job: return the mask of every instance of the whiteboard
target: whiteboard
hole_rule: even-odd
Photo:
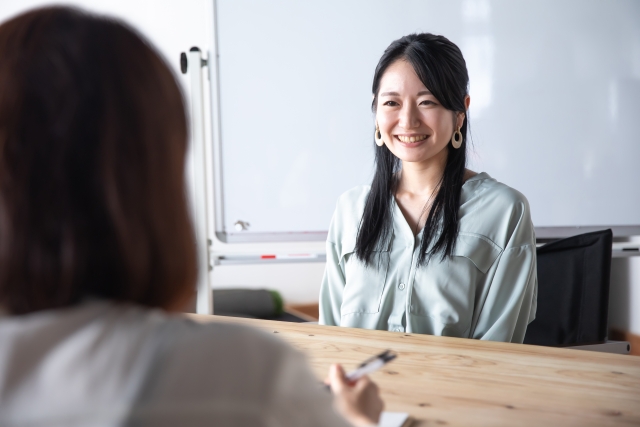
[[[577,226],[629,226],[632,235],[640,229],[640,140],[636,127],[640,112],[640,1],[546,0],[515,2],[508,0],[348,0],[217,0],[215,6],[217,59],[212,96],[217,126],[214,133],[216,162],[216,233],[223,241],[308,240],[324,239],[338,195],[357,185],[368,184],[372,178],[374,117],[370,109],[372,76],[378,59],[390,42],[411,32],[430,32],[444,35],[461,48],[470,74],[471,107],[469,113],[472,148],[469,154],[469,168],[483,171],[523,193],[529,200],[536,230],[559,230]],[[237,220],[251,224],[245,232],[235,229]]]

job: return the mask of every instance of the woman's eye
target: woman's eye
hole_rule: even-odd
[[[387,101],[383,103],[383,105],[388,106],[397,106],[398,104],[397,102],[393,101]]]
[[[437,105],[436,103],[430,100],[425,100],[421,102],[420,105]]]

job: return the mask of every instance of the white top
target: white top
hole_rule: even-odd
[[[508,342],[523,342],[527,325],[535,318],[537,293],[536,252],[535,237],[528,202],[522,194],[485,174],[481,173],[466,181],[462,187],[458,236],[452,257],[443,261],[435,255],[425,267],[416,267],[422,235],[415,236],[394,199],[393,204],[393,227],[391,240],[378,253],[380,265],[367,267],[354,256],[356,237],[370,186],[359,186],[345,193],[339,198],[327,238],[327,262],[320,295],[320,324],[474,338]]]
[[[130,305],[118,305],[94,300],[76,307],[18,316],[0,317],[0,426],[15,426],[113,426],[136,425],[175,426],[347,426],[347,422],[333,411],[331,398],[311,372],[301,354],[270,335],[238,325],[214,323],[200,324],[180,316]]]

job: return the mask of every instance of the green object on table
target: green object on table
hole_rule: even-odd
[[[281,315],[284,311],[284,303],[283,299],[281,295],[278,291],[272,290],[268,291],[271,293],[274,303],[275,307],[275,315]]]

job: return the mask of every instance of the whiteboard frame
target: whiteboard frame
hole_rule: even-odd
[[[226,243],[245,243],[268,242],[291,242],[326,241],[328,231],[309,232],[271,233],[247,232],[241,232],[227,233],[222,230],[216,229],[216,237],[220,240]],[[541,241],[559,239],[600,230],[611,229],[614,238],[622,238],[636,236],[640,236],[640,225],[614,226],[603,225],[601,226],[573,226],[535,227],[536,240]]]
[[[224,205],[222,151],[221,135],[220,92],[219,63],[217,12],[217,4],[216,0],[211,0],[212,4],[212,29],[211,33],[212,37],[211,52],[209,56],[210,89],[211,115],[212,159],[211,165],[213,169],[211,175],[213,178],[213,203],[215,235],[221,242],[230,243],[224,230]]]

